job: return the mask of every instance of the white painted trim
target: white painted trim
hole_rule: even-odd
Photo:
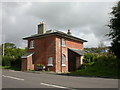
[[[31,55],[25,56],[20,57],[22,58],[27,58],[33,55],[33,53],[29,54]]]
[[[62,66],[66,66],[66,64],[62,64]]]
[[[34,49],[34,47],[30,47],[29,49]]]
[[[33,55],[33,53],[27,56],[28,57],[29,57]]]
[[[53,66],[53,64],[47,64],[47,66]]]

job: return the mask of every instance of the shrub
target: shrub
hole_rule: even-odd
[[[109,55],[110,54],[106,55],[108,54],[101,54],[103,55],[98,55],[96,59],[95,58],[94,62],[92,62],[86,63],[80,66],[77,71],[71,73],[71,74],[78,75],[83,75],[98,76],[104,76],[113,77],[118,78],[116,77],[120,78],[120,69],[119,71],[120,65],[120,60],[116,58],[113,54]]]
[[[3,58],[2,56],[2,66],[11,66],[11,62],[15,60],[13,58],[8,56],[4,56]]]
[[[37,64],[38,67],[43,67],[45,65],[43,64]]]
[[[89,63],[94,62],[97,57],[96,55],[91,53],[87,53],[86,55],[85,53],[84,59],[83,59],[85,63]]]
[[[18,67],[16,68],[21,68],[21,58],[17,58],[19,59],[15,59],[14,61],[11,61],[11,66]]]

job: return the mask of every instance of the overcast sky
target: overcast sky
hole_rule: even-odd
[[[47,29],[47,30],[52,29],[59,30],[65,32],[69,29],[71,30],[72,34],[73,35],[80,38],[87,40],[88,42],[84,44],[85,46],[83,47],[97,47],[100,41],[103,41],[106,46],[110,45],[110,40],[104,35],[107,34],[109,32],[109,28],[105,25],[109,24],[111,8],[117,3],[115,2],[65,2],[45,2],[47,3],[39,2],[27,2],[29,3],[21,2],[5,2],[7,3],[2,3],[2,29],[3,33],[1,34],[5,37],[4,41],[6,42],[10,42],[15,43],[18,47],[22,47],[23,48],[27,46],[27,42],[21,39],[24,37],[32,35],[37,33],[37,25],[38,25],[40,21],[44,21],[46,23]]]

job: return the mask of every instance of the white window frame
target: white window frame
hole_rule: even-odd
[[[66,57],[63,53],[62,56],[62,66],[66,66]]]
[[[30,49],[33,49],[34,47],[34,40],[31,40],[30,43]]]
[[[53,57],[49,57],[48,59],[48,63],[47,66],[53,66]]]
[[[66,41],[63,37],[61,40],[61,45],[64,47],[66,47]]]

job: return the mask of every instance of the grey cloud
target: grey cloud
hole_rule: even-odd
[[[68,2],[66,3],[59,3],[52,2],[48,3],[4,3],[3,6],[3,30],[5,34],[6,38],[6,41],[10,41],[15,43],[19,46],[24,45],[25,42],[22,41],[22,37],[28,36],[37,32],[37,25],[40,21],[44,21],[47,25],[47,29],[56,29],[64,31],[68,31],[67,30],[69,27],[74,35],[84,39],[85,38],[89,40],[88,45],[87,47],[91,46],[96,46],[103,37],[105,34],[109,32],[109,29],[104,25],[108,24],[110,17],[109,19],[109,14],[114,4],[113,2],[107,2],[101,3],[95,2],[77,3],[79,2],[73,3]],[[96,44],[94,45],[93,42],[91,42],[90,38],[86,36],[91,36],[96,40]],[[107,37],[104,38],[107,40]]]

